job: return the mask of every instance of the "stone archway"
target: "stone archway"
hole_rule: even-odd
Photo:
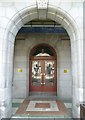
[[[2,91],[3,96],[0,97],[2,98],[1,105],[1,117],[10,117],[11,115],[11,107],[12,109],[11,102],[11,92],[12,82],[12,78],[13,72],[12,74],[13,68],[13,58],[14,44],[16,35],[19,30],[25,23],[30,21],[36,18],[39,19],[48,19],[46,18],[56,21],[54,22],[59,22],[67,31],[70,37],[71,41],[71,45],[72,61],[72,67],[73,85],[73,115],[74,117],[78,117],[79,113],[79,111],[76,105],[77,105],[77,103],[81,101],[79,98],[81,93],[81,89],[78,88],[78,81],[75,81],[76,78],[80,81],[81,80],[81,76],[77,73],[82,73],[82,69],[81,62],[82,61],[81,56],[81,52],[80,37],[77,25],[70,15],[66,12],[63,10],[59,8],[55,8],[55,7],[49,4],[44,7],[46,8],[43,8],[43,6],[37,8],[38,4],[37,2],[37,5],[34,5],[23,9],[17,12],[13,18],[9,20],[7,26],[5,29],[3,40],[5,45],[3,49],[4,56],[3,57],[1,60],[4,61],[3,65],[1,66],[3,69],[1,76],[3,82],[0,84],[2,84],[2,88],[1,93]],[[74,110],[75,112],[76,110],[76,116],[75,114]],[[5,73],[5,76],[2,75]],[[43,14],[44,12],[44,16]],[[6,72],[7,71],[9,72]]]

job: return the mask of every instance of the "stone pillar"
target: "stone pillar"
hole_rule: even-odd
[[[85,103],[85,52],[84,54],[85,50],[85,11],[84,13],[85,9],[85,0],[83,3],[83,100]]]
[[[73,80],[72,87],[73,85],[72,90],[73,94],[72,95],[73,102],[72,103],[72,109],[73,117],[75,118],[79,118],[80,116],[80,104],[83,100],[83,81],[82,77],[83,79],[82,70],[82,48],[81,43],[82,45],[82,40],[76,40],[72,42],[71,46],[72,50],[71,48],[72,52],[72,72]]]
[[[12,89],[12,80],[13,64],[13,54],[14,44],[10,41],[6,41],[8,40],[4,38],[6,37],[2,37],[6,31],[4,28],[4,32],[3,29],[1,29],[0,32],[0,34],[4,33],[3,34],[2,36],[1,34],[0,43],[0,119],[2,118],[6,118],[7,116],[7,118],[11,117],[12,107],[12,99],[11,95]]]

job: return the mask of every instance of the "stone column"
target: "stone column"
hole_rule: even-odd
[[[4,34],[6,31],[5,29],[0,29],[0,34],[3,34],[1,35],[0,35],[1,39],[0,37],[0,119],[2,118],[6,118],[7,116],[7,118],[11,117],[12,107],[12,99],[11,95],[12,89],[12,80],[13,64],[13,55],[14,45],[11,41],[7,41],[7,39],[5,39]]]
[[[72,87],[73,85],[72,90],[73,94],[72,95],[73,102],[72,105],[73,103],[72,108],[73,117],[75,118],[79,118],[80,116],[80,104],[83,100],[83,81],[82,77],[83,79],[82,70],[82,48],[81,43],[82,45],[82,40],[77,40],[73,41],[71,45],[72,49],[72,71],[73,81],[72,85],[73,83]]]

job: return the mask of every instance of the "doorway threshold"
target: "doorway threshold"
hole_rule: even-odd
[[[52,96],[40,95],[31,95],[27,98],[32,99],[53,99],[51,100],[55,99],[53,100],[57,99],[57,96]]]

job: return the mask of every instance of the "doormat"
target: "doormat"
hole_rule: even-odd
[[[33,116],[31,117],[36,116],[34,117],[39,116],[37,117],[41,116],[45,116],[43,117],[48,116],[50,117],[51,116],[68,116],[69,115],[69,111],[68,110],[65,106],[63,102],[59,100],[52,100],[54,101],[50,100],[42,100],[41,99],[39,100],[40,99],[36,100],[32,99],[34,100],[25,99],[16,112],[15,115],[18,115],[23,116],[24,115],[29,116]]]

